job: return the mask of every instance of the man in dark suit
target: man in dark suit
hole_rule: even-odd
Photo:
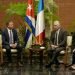
[[[70,66],[70,70],[75,70],[75,32],[73,32],[72,34],[71,32],[72,38],[72,65]]]
[[[72,60],[72,65],[70,66],[70,70],[75,70],[75,48],[73,49]]]
[[[51,33],[50,42],[51,44],[50,45],[51,47],[48,54],[51,59],[51,62],[45,66],[47,67],[51,67],[52,64],[56,64],[59,65],[59,63],[57,57],[59,56],[60,52],[61,51],[65,49],[66,45],[67,36],[67,32],[61,28],[60,22],[58,21],[54,21],[54,24],[53,25],[54,29]]]
[[[18,37],[17,32],[14,28],[14,24],[13,21],[9,21],[9,23],[8,21],[6,25],[7,27],[6,28],[2,30],[2,47],[6,49],[6,53],[9,65],[10,64],[12,63],[11,53],[11,49],[17,49],[17,57],[18,65],[21,66],[22,66],[21,62],[20,61],[21,57],[22,47],[20,47]]]

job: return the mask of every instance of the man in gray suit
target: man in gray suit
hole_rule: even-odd
[[[51,47],[48,54],[51,59],[51,62],[45,66],[47,67],[51,67],[52,64],[56,64],[59,65],[59,63],[57,58],[59,55],[61,50],[62,51],[64,48],[65,50],[67,37],[67,32],[61,28],[60,22],[58,21],[54,21],[53,27],[54,27],[53,31],[51,33],[50,42],[51,44],[50,45]]]

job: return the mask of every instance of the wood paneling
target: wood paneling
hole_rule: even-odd
[[[55,0],[57,5],[58,5],[58,9],[57,14],[60,18],[61,22],[62,25],[66,27],[65,28],[69,30],[70,28],[72,30],[73,29],[74,31],[75,25],[72,25],[72,22],[75,21],[75,0]]]
[[[9,3],[13,3],[22,2],[27,2],[27,0],[0,0],[0,28],[6,27],[5,26],[5,24],[7,20],[9,17],[10,16],[6,15],[6,12],[5,11],[8,6]],[[20,23],[21,25],[23,21],[21,17],[17,15],[13,16],[9,19],[11,19],[14,20],[16,24],[15,23],[15,27],[18,27]],[[13,18],[17,17],[16,18],[16,19]]]

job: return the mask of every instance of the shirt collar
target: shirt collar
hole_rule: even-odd
[[[61,30],[59,29],[55,32],[59,32]]]
[[[13,31],[11,29],[7,28],[8,31]]]

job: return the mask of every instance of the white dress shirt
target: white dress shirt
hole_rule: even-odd
[[[8,29],[7,27],[9,38],[10,40],[10,32],[11,30],[12,39],[12,45],[13,43],[13,34],[12,30]]]

